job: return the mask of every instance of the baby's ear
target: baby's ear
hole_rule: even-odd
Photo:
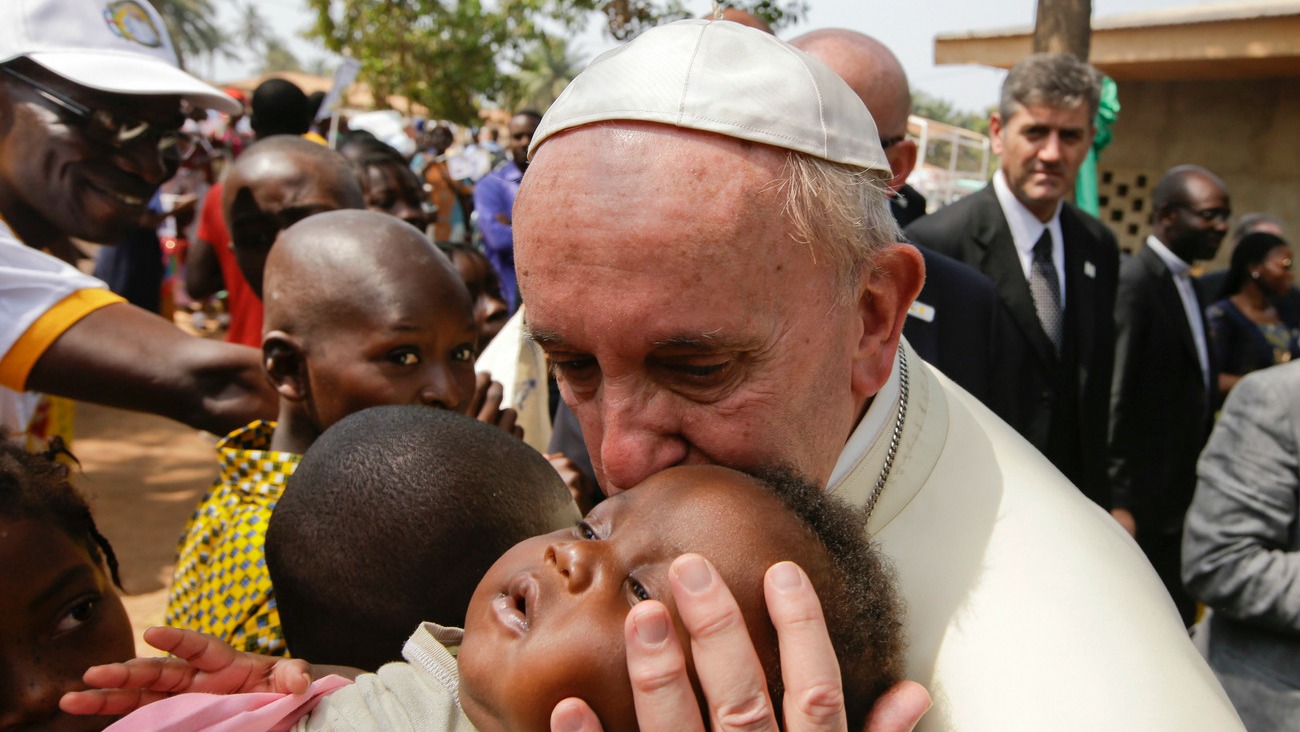
[[[298,339],[278,329],[265,334],[262,345],[262,364],[265,372],[280,396],[291,401],[301,401],[307,398],[309,391],[305,355]]]

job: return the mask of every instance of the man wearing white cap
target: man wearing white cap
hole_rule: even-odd
[[[143,0],[5,0],[0,3],[0,385],[16,390],[30,389],[167,415],[198,427],[222,433],[257,416],[273,412],[271,394],[261,374],[257,350],[188,337],[165,320],[122,302],[99,282],[43,252],[71,252],[73,238],[111,244],[138,220],[159,185],[173,174],[190,141],[180,131],[183,106],[241,112],[239,103],[178,69],[172,43],[157,12]]]
[[[935,704],[919,727],[928,730],[1242,730],[1230,703],[1188,638],[1164,590],[1132,540],[1009,426],[916,357],[899,333],[924,274],[917,250],[899,243],[882,184],[891,176],[873,120],[853,92],[829,68],[771,36],[730,22],[696,20],[656,28],[593,62],[552,105],[533,139],[533,158],[514,210],[517,263],[532,337],[545,349],[586,438],[602,487],[620,491],[673,464],[717,463],[744,470],[794,467],[863,509],[865,528],[894,562],[908,607],[908,675],[929,687]],[[692,677],[668,611],[655,599],[634,604],[626,619],[627,658],[642,732],[703,729],[692,683],[708,696],[710,729],[777,730],[760,665],[739,612],[715,570],[699,556],[685,555],[670,567],[671,593],[691,642]],[[778,571],[766,577],[766,599],[780,643],[786,731],[845,729],[835,655],[807,580]],[[909,729],[925,706],[907,687],[877,704],[870,731]],[[553,730],[599,730],[599,721],[581,699],[561,699],[550,718]],[[141,673],[133,686],[176,692],[177,678]],[[124,704],[144,697],[133,691],[116,698]]]
[[[1235,713],[1185,633],[1157,578],[1130,539],[1017,433],[917,357],[899,334],[924,275],[920,255],[899,241],[883,185],[892,175],[872,119],[854,93],[827,67],[771,36],[735,24],[699,20],[662,26],[599,58],[553,104],[532,140],[533,161],[517,198],[514,217],[517,264],[531,335],[546,352],[585,436],[601,486],[616,493],[673,464],[718,463],[744,470],[788,465],[864,509],[866,529],[894,561],[909,608],[909,676],[929,687],[934,703],[920,729],[1078,730],[1241,729]],[[678,559],[673,592],[692,641],[693,660],[718,730],[760,720],[767,710],[761,672],[716,575],[697,559]],[[694,708],[675,635],[642,639],[639,629],[669,621],[662,605],[643,601],[628,614],[628,656],[643,730],[699,728]],[[825,667],[829,644],[789,616],[807,591],[768,579],[767,597],[782,638],[788,729],[823,729],[799,715],[833,712],[834,674]],[[556,710],[555,729],[592,728],[596,720],[572,699]]]

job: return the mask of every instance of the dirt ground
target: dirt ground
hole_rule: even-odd
[[[218,473],[214,446],[217,438],[165,418],[81,403],[77,405],[73,451],[83,467],[75,482],[90,501],[97,525],[113,546],[119,559],[125,603],[136,634],[137,654],[159,655],[140,640],[143,629],[161,623],[178,540],[185,524],[198,501]]]

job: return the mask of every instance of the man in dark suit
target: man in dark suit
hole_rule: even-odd
[[[996,333],[1005,317],[991,280],[972,268],[944,255],[922,249],[926,270],[925,285],[909,310],[903,334],[919,355],[1006,419],[1001,404],[992,399],[997,371]],[[848,83],[874,117],[894,177],[887,183],[891,193],[891,211],[901,227],[925,215],[926,198],[905,183],[917,161],[917,144],[906,136],[911,104],[909,85],[901,64],[887,47],[869,36],[846,29],[814,30],[790,42],[823,62]]]
[[[1109,470],[1114,492],[1114,508],[1131,513],[1137,540],[1169,590],[1188,626],[1194,617],[1194,604],[1183,588],[1179,575],[1183,521],[1197,482],[1196,463],[1211,428],[1215,377],[1202,304],[1190,277],[1191,262],[1213,258],[1226,233],[1231,212],[1225,184],[1206,169],[1184,165],[1168,171],[1153,190],[1153,229],[1144,246],[1122,265],[1115,314],[1117,336],[1111,407]]]
[[[1012,325],[999,333],[996,349],[1005,366],[993,381],[993,400],[1006,420],[1040,450],[1091,499],[1108,509],[1111,502],[1105,468],[1109,389],[1113,357],[1113,312],[1118,269],[1118,249],[1113,236],[1100,222],[1065,201],[1092,140],[1099,93],[1096,72],[1085,63],[1064,54],[1036,54],[1017,63],[1004,82],[1000,107],[990,120],[993,151],[1003,159],[992,185],[908,226],[908,240],[968,263],[991,278]]]

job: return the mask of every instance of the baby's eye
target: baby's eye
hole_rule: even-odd
[[[468,362],[474,360],[474,347],[470,344],[466,343],[458,346],[452,351],[452,360],[460,362]]]
[[[415,351],[405,350],[393,352],[389,354],[389,359],[392,363],[403,366],[410,366],[420,363],[420,357]]]
[[[577,527],[580,538],[581,537],[588,540],[599,540],[599,537],[589,524],[584,521],[580,521]]]
[[[59,633],[70,631],[78,627],[90,619],[102,599],[98,596],[92,596],[80,600],[69,609],[58,621],[54,630]]]
[[[628,591],[633,604],[651,599],[650,593],[645,588],[642,584],[633,578],[628,578]]]

